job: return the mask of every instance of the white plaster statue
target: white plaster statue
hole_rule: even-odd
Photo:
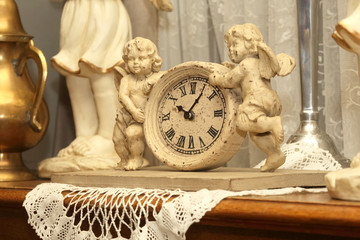
[[[52,172],[77,171],[87,169],[93,169],[114,168],[119,160],[113,147],[112,136],[117,104],[116,90],[113,83],[114,75],[114,68],[122,60],[122,49],[124,45],[131,37],[131,27],[129,17],[122,1],[116,0],[105,1],[101,0],[66,0],[62,14],[60,32],[60,52],[52,58],[52,66],[65,77],[73,111],[76,134],[75,140],[67,147],[59,151],[57,157],[43,160],[38,167],[40,177],[49,177]]]
[[[158,54],[157,46],[151,41],[144,38],[138,37],[125,44],[123,51],[123,57],[124,63],[123,68],[118,67],[118,76],[115,82],[118,90],[118,95],[121,106],[119,107],[115,125],[113,139],[116,151],[122,160],[119,165],[119,169],[134,170],[148,165],[148,161],[143,156],[145,148],[145,140],[143,131],[144,111],[148,96],[153,86],[159,79],[162,73],[160,71],[162,60]]]
[[[122,49],[124,45],[131,37],[131,30],[130,21],[126,10],[121,1],[84,0],[86,1],[68,0],[65,4],[62,16],[60,34],[60,52],[52,58],[52,66],[58,71],[65,76],[73,111],[76,133],[76,139],[67,147],[58,152],[59,157],[71,155],[87,156],[101,154],[114,154],[112,135],[116,109],[116,93],[113,85],[114,73],[113,69],[122,60]]]
[[[252,24],[248,23],[241,25],[236,25],[230,28],[226,33],[224,37],[229,50],[229,56],[232,63],[222,63],[230,69],[226,73],[214,72],[209,78],[211,83],[221,88],[241,89],[242,102],[239,106],[237,112],[237,127],[238,131],[249,132],[251,140],[267,155],[266,163],[261,167],[261,171],[273,171],[282,165],[285,161],[286,157],[280,149],[280,145],[284,139],[284,135],[282,123],[280,115],[281,111],[281,104],[278,95],[271,87],[270,79],[276,75],[285,76],[292,72],[295,66],[295,62],[293,58],[285,54],[281,54],[275,55],[271,49],[266,44],[263,39],[262,35],[256,26]],[[237,67],[233,63],[237,64]]]
[[[352,160],[352,162],[349,168],[344,169],[329,173],[325,177],[325,181],[329,194],[334,198],[346,200],[351,200],[360,201],[360,152]],[[360,1],[358,0],[353,1],[349,0],[347,8],[347,17],[339,22],[336,27],[336,31],[332,35],[335,41],[346,50],[355,53],[358,58],[358,69],[360,69]]]
[[[73,171],[115,168],[120,160],[116,153],[112,139],[118,102],[116,89],[114,85],[114,69],[122,60],[122,50],[125,43],[131,39],[131,26],[128,14],[121,0],[66,0],[61,18],[60,41],[60,52],[52,58],[52,66],[59,72],[66,77],[66,82],[70,97],[74,119],[76,134],[76,138],[53,158],[46,159],[38,164],[39,177],[50,177],[51,173]],[[172,8],[170,0],[150,0],[157,9],[171,12]]]

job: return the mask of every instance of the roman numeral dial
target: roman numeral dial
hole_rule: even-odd
[[[188,155],[193,155],[200,154],[209,150],[213,144],[217,141],[223,129],[226,116],[226,104],[224,96],[221,90],[209,84],[207,78],[196,76],[182,78],[168,86],[160,101],[158,112],[158,130],[162,137],[162,141],[174,151],[181,154]]]
[[[237,127],[237,110],[241,99],[236,91],[215,87],[208,82],[213,72],[225,73],[230,70],[221,64],[197,61],[190,61],[178,65],[169,70],[151,75],[156,82],[148,97],[144,113],[145,117],[143,128],[147,146],[158,160],[169,167],[185,171],[206,170],[222,166],[233,157],[246,137],[246,132],[241,132]]]

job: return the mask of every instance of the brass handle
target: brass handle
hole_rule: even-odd
[[[31,127],[34,131],[39,132],[42,130],[42,126],[36,119],[37,115],[42,99],[45,88],[47,73],[47,65],[45,57],[41,51],[35,47],[32,39],[29,43],[29,47],[20,55],[19,60],[17,71],[17,74],[22,75],[25,67],[27,59],[30,58],[34,60],[37,65],[38,69],[38,81],[35,96],[34,103],[30,110],[30,116],[29,123]]]

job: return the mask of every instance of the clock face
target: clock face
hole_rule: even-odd
[[[208,150],[220,136],[224,126],[226,111],[226,102],[223,94],[220,89],[209,84],[208,79],[200,76],[189,76],[172,84],[166,89],[160,101],[157,114],[157,125],[163,142],[170,146],[172,150],[185,155],[193,155],[200,154]]]
[[[151,91],[145,110],[144,133],[148,146],[156,158],[167,165],[180,170],[199,170],[215,168],[224,164],[236,153],[247,134],[238,134],[236,128],[236,112],[239,102],[236,101],[236,94],[230,90],[217,88],[209,83],[208,78],[209,74],[214,71],[226,72],[230,70],[219,64],[194,61],[181,64],[174,67],[162,75]]]

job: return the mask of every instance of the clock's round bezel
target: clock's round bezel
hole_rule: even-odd
[[[169,166],[181,170],[201,170],[215,168],[225,164],[239,149],[247,133],[242,133],[238,134],[236,130],[236,111],[239,103],[231,90],[220,89],[225,99],[225,119],[223,125],[222,130],[214,143],[205,151],[201,153],[192,155],[183,154],[172,149],[164,139],[158,127],[159,122],[157,116],[158,110],[160,106],[160,101],[168,91],[170,87],[176,83],[193,76],[197,76],[208,79],[210,73],[217,70],[223,72],[228,71],[227,68],[219,64],[204,62],[199,62],[187,62],[176,66],[165,73],[155,85],[150,94],[148,102],[145,111],[144,132],[147,144],[157,159]]]

